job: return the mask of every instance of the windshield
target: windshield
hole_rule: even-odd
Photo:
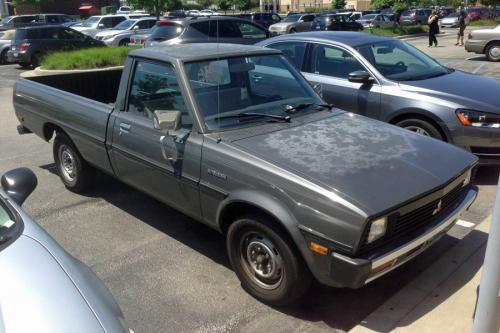
[[[376,14],[368,14],[363,16],[359,19],[362,20],[369,20],[373,19],[378,15]]]
[[[208,61],[192,62],[185,65],[193,93],[204,119],[206,125],[209,130],[217,130],[236,127],[249,126],[264,122],[277,121],[290,121],[296,114],[315,111],[323,109],[321,100],[311,87],[284,57],[280,55],[264,55],[260,56],[237,57]]]
[[[171,24],[167,25],[156,26],[151,30],[151,34],[150,39],[153,40],[166,40],[174,38],[180,35],[184,28],[180,25],[174,24]]]
[[[0,196],[0,251],[4,247],[7,242],[11,241],[15,238],[16,234],[18,235],[19,228],[17,228],[18,223],[15,218],[11,211]]]
[[[125,20],[117,25],[112,29],[117,30],[125,30],[129,28],[135,23],[138,21],[136,20]]]
[[[382,75],[389,79],[397,81],[422,80],[447,74],[451,71],[440,64],[433,59],[409,44],[399,40],[389,40],[371,44],[367,44],[357,47],[357,49]]]
[[[1,34],[0,40],[12,40],[15,32],[15,30],[8,30],[4,32],[2,36]]]
[[[300,19],[301,15],[292,15],[285,17],[283,20],[283,22],[296,22]]]
[[[89,18],[82,22],[82,26],[85,27],[91,27],[95,25],[99,22],[100,18],[99,16],[93,16]]]
[[[450,18],[458,17],[458,13],[454,12],[456,13],[452,13],[445,17]]]
[[[6,17],[0,20],[0,25],[4,25],[9,23],[12,20],[13,16],[10,16]]]

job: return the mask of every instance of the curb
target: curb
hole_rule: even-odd
[[[110,67],[91,69],[87,69],[65,70],[49,70],[43,69],[40,67],[35,68],[34,70],[23,72],[19,75],[22,77],[28,77],[45,76],[52,75],[69,74],[82,73],[100,71],[107,71],[112,70],[123,69],[124,66],[112,66],[114,67]]]
[[[462,324],[464,331],[469,331],[472,326],[472,316],[475,302],[475,281],[465,279],[458,289],[447,296],[439,296],[443,290],[448,289],[468,266],[473,261],[482,263],[481,251],[487,246],[483,235],[490,229],[491,215],[481,222],[453,247],[384,303],[360,322],[356,327],[349,331],[350,333],[387,332],[394,330],[403,330],[413,332],[421,332],[423,323],[427,331],[431,332],[447,321],[452,321],[456,324]],[[449,311],[439,324],[432,319],[445,307],[455,305],[456,298],[461,298],[464,304],[458,311]],[[474,291],[471,296],[471,287],[474,287]],[[445,329],[447,333],[455,330],[449,330]]]

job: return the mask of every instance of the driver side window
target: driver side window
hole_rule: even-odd
[[[349,73],[356,71],[365,70],[365,69],[351,53],[345,50],[336,47],[319,44],[314,44],[311,59],[311,73],[328,76],[332,76],[337,78],[346,79],[348,78]]]
[[[182,115],[182,123],[183,127],[191,127],[192,123],[191,119],[183,99],[173,66],[169,64],[140,61],[136,64],[130,89],[128,103],[127,112],[153,120],[153,115],[155,110],[172,111],[180,111]]]

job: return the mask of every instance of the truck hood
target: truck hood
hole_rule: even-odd
[[[325,119],[308,122],[268,133],[257,134],[236,140],[232,143],[257,156],[339,195],[362,210],[368,215],[374,215],[420,196],[448,182],[460,174],[478,160],[475,156],[461,149],[437,140],[419,135],[382,122],[349,113],[338,113]]]
[[[500,83],[494,79],[467,73],[460,71],[454,71],[454,72],[434,78],[416,81],[406,81],[399,84],[401,89],[419,94],[442,99],[459,105],[456,107],[468,108],[480,111],[488,112],[500,114]]]

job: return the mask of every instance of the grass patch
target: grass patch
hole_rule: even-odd
[[[137,47],[99,47],[66,52],[57,52],[47,55],[42,61],[41,65],[42,69],[55,70],[92,69],[97,68],[101,68],[124,65],[128,53]]]
[[[492,26],[494,27],[500,24],[500,18],[495,18],[497,19],[483,19],[475,21],[471,21],[469,25],[470,26]]]
[[[425,33],[429,30],[427,25],[396,25],[395,27],[389,28],[376,28],[372,29],[372,33],[374,34],[386,36],[398,36]],[[363,32],[370,33],[370,29],[364,29]]]

